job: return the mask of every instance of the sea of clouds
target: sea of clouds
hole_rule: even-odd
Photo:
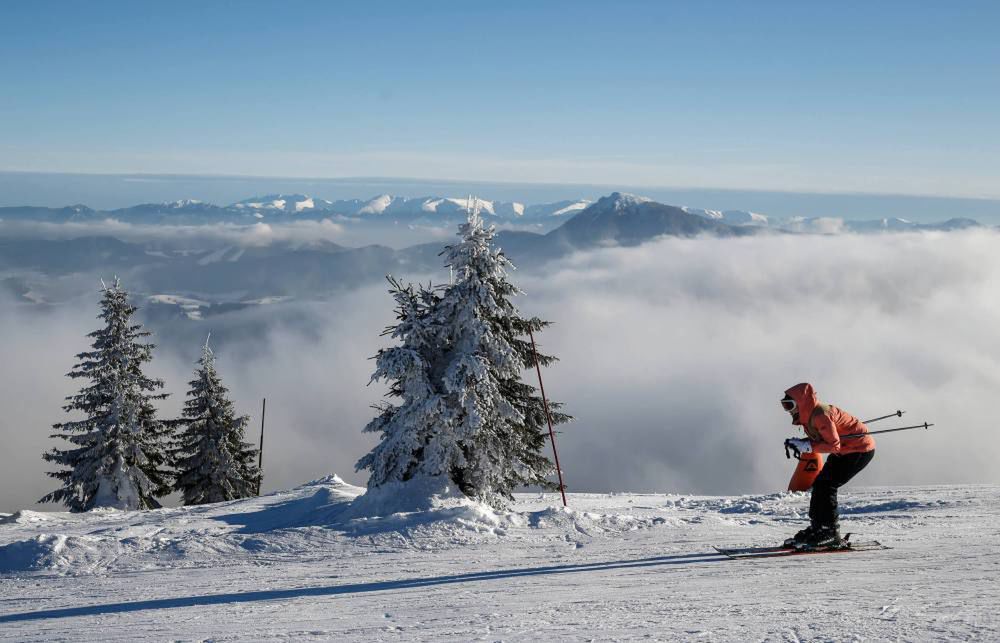
[[[422,243],[452,240],[455,235],[456,226],[412,222],[395,224],[376,219],[331,215],[327,218],[251,223],[216,222],[199,224],[172,224],[138,223],[112,218],[58,223],[0,219],[0,238],[60,240],[107,236],[131,243],[154,244],[161,247],[187,250],[225,245],[249,248],[283,245],[297,247],[313,245],[324,242],[356,247],[375,244],[399,249]],[[500,221],[499,229],[544,233],[557,223],[533,221],[522,222]]]
[[[824,400],[865,418],[904,409],[903,421],[886,420],[873,429],[931,421],[935,428],[880,436],[876,459],[852,485],[893,485],[1000,482],[991,405],[1000,384],[1000,299],[994,295],[1000,281],[1000,236],[988,231],[860,236],[772,236],[742,239],[666,239],[634,248],[609,248],[580,254],[512,277],[526,292],[517,301],[523,312],[556,322],[539,337],[541,348],[562,360],[545,372],[547,392],[577,418],[557,438],[570,491],[652,491],[710,494],[756,493],[784,489],[793,467],[784,454],[781,441],[798,433],[777,404],[785,389],[800,381],[812,381]],[[162,407],[165,415],[177,414],[206,332],[212,331],[222,375],[241,411],[254,416],[249,438],[258,436],[261,397],[268,397],[265,491],[287,487],[333,472],[358,485],[366,480],[352,465],[372,446],[374,437],[360,433],[386,388],[369,382],[375,352],[389,340],[379,335],[392,321],[392,302],[382,286],[352,291],[331,301],[268,306],[176,326],[151,327],[160,342],[151,372],[165,379],[172,396]],[[0,299],[0,334],[5,358],[0,364],[0,440],[4,445],[0,475],[0,512],[29,507],[54,485],[39,454],[55,445],[48,426],[62,419],[61,402],[80,383],[65,377],[97,324],[97,292],[92,305],[40,309]]]

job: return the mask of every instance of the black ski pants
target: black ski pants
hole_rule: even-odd
[[[838,527],[838,489],[849,481],[858,473],[867,466],[874,456],[873,451],[828,456],[823,468],[813,484],[809,512],[811,522],[814,527]]]

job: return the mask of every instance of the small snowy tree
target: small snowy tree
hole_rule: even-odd
[[[400,341],[400,345],[380,350],[376,357],[376,369],[371,379],[390,381],[389,396],[401,399],[400,405],[384,403],[375,408],[380,412],[363,430],[381,434],[381,442],[357,463],[356,470],[369,469],[369,486],[378,487],[388,482],[408,480],[418,473],[428,473],[423,465],[427,455],[425,449],[435,434],[448,431],[449,419],[444,413],[440,388],[436,381],[435,370],[441,353],[436,330],[431,324],[429,314],[439,299],[431,288],[420,288],[418,293],[411,284],[404,286],[389,275],[390,291],[396,303],[397,324],[382,332]]]
[[[245,441],[245,430],[249,420],[249,416],[236,416],[233,403],[229,399],[215,367],[215,357],[206,340],[189,392],[182,418],[175,423],[181,428],[174,451],[176,474],[174,489],[182,494],[184,505],[195,505],[255,496],[260,473],[255,461],[259,451]]]
[[[465,494],[499,507],[511,499],[513,490],[525,484],[556,488],[547,478],[554,468],[542,452],[547,436],[544,403],[534,387],[520,380],[525,370],[534,367],[534,353],[526,334],[547,327],[547,321],[523,318],[509,299],[520,292],[508,279],[509,260],[492,246],[494,230],[485,228],[477,210],[470,212],[468,222],[460,228],[461,243],[445,248],[454,283],[439,290],[422,289],[419,294],[392,281],[399,323],[387,331],[402,344],[379,352],[375,379],[393,380],[389,395],[402,398],[400,406],[386,405],[365,430],[382,432],[382,442],[357,465],[371,470],[370,486],[376,487],[391,481],[407,480],[418,474],[449,476]],[[563,423],[570,419],[553,404],[552,422]],[[555,358],[539,354],[539,364],[548,366]]]
[[[77,354],[78,363],[68,377],[89,380],[89,384],[68,399],[64,411],[84,413],[84,419],[55,424],[53,428],[61,432],[51,436],[68,440],[74,447],[65,449],[54,449],[42,455],[45,460],[68,468],[48,474],[62,481],[63,486],[42,498],[40,502],[63,502],[71,511],[78,512],[100,507],[134,510],[160,507],[156,498],[169,493],[169,475],[165,468],[171,426],[157,419],[153,401],[165,398],[168,394],[155,392],[163,387],[162,380],[149,378],[143,372],[143,365],[151,360],[153,345],[140,341],[151,334],[131,320],[137,308],[128,304],[128,295],[117,278],[111,287],[104,287],[99,318],[105,321],[105,327],[89,334],[94,340],[91,351]]]

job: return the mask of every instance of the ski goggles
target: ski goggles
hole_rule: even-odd
[[[790,413],[794,413],[797,409],[797,404],[794,399],[788,398],[787,397],[780,400],[781,405],[784,410]]]

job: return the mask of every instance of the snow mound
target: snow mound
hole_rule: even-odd
[[[0,525],[7,524],[30,525],[45,523],[49,522],[53,520],[53,514],[28,510],[21,510],[11,514],[4,514],[0,515]]]
[[[554,507],[534,512],[508,514],[507,519],[515,526],[525,526],[538,530],[553,529],[570,533],[575,532],[589,536],[620,533],[639,530],[667,524],[668,520],[664,517],[624,514],[609,514],[581,511],[566,507]]]
[[[550,536],[568,540],[584,536],[602,536],[649,528],[669,523],[665,517],[588,512],[562,507],[551,507],[534,511],[499,511],[485,504],[468,498],[450,480],[440,477],[417,478],[404,483],[391,483],[368,491],[350,504],[329,527],[352,537],[367,536],[392,532],[405,541],[447,543],[469,542],[481,537],[493,538],[504,537],[521,538],[532,532],[549,532]]]
[[[0,521],[12,529],[0,543],[0,573],[49,572],[70,575],[199,566],[206,564],[229,564],[250,558],[313,557],[332,548],[374,547],[381,551],[459,547],[506,539],[560,541],[578,545],[593,539],[665,525],[681,525],[684,521],[660,515],[608,513],[542,505],[503,512],[467,497],[447,477],[424,477],[367,490],[344,482],[339,476],[333,475],[263,497],[212,504],[147,511],[93,511],[81,514],[23,511],[0,517]]]
[[[337,551],[405,552],[415,550],[435,551],[508,542],[550,542],[581,548],[603,540],[661,528],[683,530],[702,523],[740,525],[801,519],[806,513],[806,495],[785,493],[735,497],[698,497],[671,495],[630,495],[626,503],[615,496],[584,497],[574,500],[570,508],[558,506],[558,495],[523,495],[511,510],[498,510],[466,496],[446,477],[425,477],[365,490],[333,475],[294,488],[260,497],[213,504],[146,511],[95,511],[82,514],[22,512],[0,517],[0,574],[42,572],[65,576],[215,565],[244,565],[255,560],[265,565],[277,560],[319,560]],[[907,511],[912,505],[892,497],[877,497],[845,508],[852,513]]]
[[[228,514],[217,519],[242,526],[239,533],[263,536],[241,544],[244,548],[263,551],[272,549],[275,531],[321,528],[343,538],[386,538],[407,547],[420,543],[450,544],[471,542],[483,537],[491,538],[507,536],[525,530],[541,530],[576,535],[614,534],[666,524],[668,520],[662,517],[586,512],[563,508],[549,508],[528,512],[500,511],[465,496],[453,482],[443,477],[423,477],[404,482],[396,482],[366,490],[346,484],[337,475],[299,487],[293,499],[272,504],[257,512]]]
[[[275,499],[289,494],[291,498],[268,504],[258,511],[239,511],[246,506],[246,501],[236,501],[230,504],[231,512],[216,516],[216,520],[241,526],[240,532],[257,534],[271,532],[277,530],[332,525],[355,498],[365,492],[364,488],[356,487],[345,482],[338,476],[334,474],[318,480],[307,483],[285,494],[274,494]]]
[[[87,573],[96,568],[104,566],[109,559],[120,554],[121,544],[110,539],[90,536],[71,536],[60,534],[40,534],[32,538],[0,546],[0,573],[39,571],[54,571],[60,573]]]
[[[742,514],[781,515],[788,514],[789,507],[783,502],[789,494],[770,494],[762,496],[743,496],[731,498],[725,498],[714,504],[717,511],[723,514]]]
[[[861,514],[891,512],[906,512],[915,509],[937,509],[950,506],[954,503],[941,500],[930,502],[926,502],[907,500],[893,500],[888,502],[847,504],[840,507],[840,514]]]
[[[390,483],[367,491],[352,502],[331,526],[352,535],[363,535],[391,531],[396,531],[405,534],[433,525],[436,531],[468,530],[496,534],[504,532],[502,517],[487,505],[470,499],[462,493],[454,483],[444,477],[421,477],[405,482]]]
[[[769,516],[782,516],[795,518],[799,516],[799,500],[806,498],[804,494],[784,492],[771,494],[724,497],[689,497],[683,496],[671,497],[664,503],[664,508],[682,510],[701,513],[712,512],[723,514],[753,514]]]

